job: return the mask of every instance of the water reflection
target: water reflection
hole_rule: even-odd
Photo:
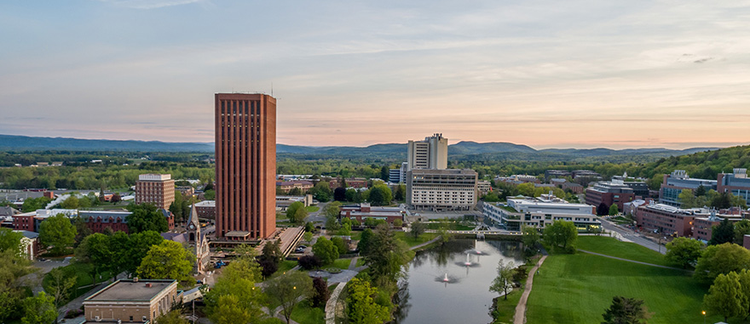
[[[456,240],[429,250],[420,251],[409,265],[408,276],[400,281],[399,286],[398,302],[394,301],[399,306],[393,321],[400,324],[423,323],[488,323],[492,318],[487,314],[487,310],[496,294],[489,292],[488,288],[496,275],[496,267],[499,260],[520,264],[524,261],[519,242],[496,241]]]

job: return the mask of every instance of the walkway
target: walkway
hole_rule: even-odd
[[[626,259],[618,257],[611,256],[594,252],[578,249],[578,251],[589,254],[605,257],[609,258],[628,262],[645,265],[655,267],[674,270],[690,272],[691,274],[693,271],[685,269],[678,268],[660,265],[654,264],[638,261]]]
[[[542,264],[547,257],[547,255],[543,255],[534,267],[530,271],[525,285],[525,289],[518,303],[515,311],[514,320],[513,324],[525,324],[526,306],[527,301],[530,293],[532,289],[533,278],[538,269]]]
[[[341,292],[346,286],[346,282],[342,282],[335,288],[328,301],[325,307],[325,318],[326,324],[335,324],[335,313],[337,301],[339,296]]]
[[[441,239],[441,236],[438,236],[433,239],[427,242],[411,247],[410,250],[415,250],[431,244]]]

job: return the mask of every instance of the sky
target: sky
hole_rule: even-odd
[[[178,142],[213,142],[214,92],[272,93],[277,99],[277,143],[313,146],[362,146],[380,143],[403,143],[441,132],[452,144],[462,141],[519,143],[538,148],[722,147],[750,143],[750,1],[608,1],[590,0],[398,1],[388,0],[372,1],[74,0],[58,1],[8,0],[0,2],[0,134],[101,139],[127,139]]]

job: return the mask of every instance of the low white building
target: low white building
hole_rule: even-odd
[[[521,196],[507,199],[507,203],[489,203],[485,202],[483,206],[483,214],[504,227],[508,230],[515,231],[521,230],[522,226],[530,226],[541,228],[551,224],[555,221],[560,220],[569,221],[573,222],[580,231],[593,230],[601,228],[601,222],[594,213],[594,207],[584,204],[573,204],[561,199],[557,198],[550,194],[545,194],[540,197],[536,198],[525,197]]]

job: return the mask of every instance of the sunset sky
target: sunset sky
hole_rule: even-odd
[[[750,143],[750,1],[577,1],[538,0],[484,1],[314,1],[86,0],[54,1],[0,1],[0,134],[86,138],[154,140],[178,142],[213,142],[213,94],[217,92],[272,92],[278,100],[277,142],[285,144],[320,146],[401,143],[440,132],[453,143],[464,140],[483,142],[509,142],[537,147],[667,147],[726,146]]]

